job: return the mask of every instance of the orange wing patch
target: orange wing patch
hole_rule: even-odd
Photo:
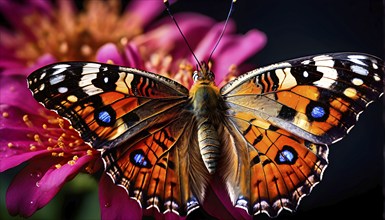
[[[284,208],[294,211],[303,195],[309,194],[313,186],[321,180],[322,174],[327,165],[327,161],[328,149],[326,145],[316,145],[302,139],[284,130],[278,128],[270,124],[266,129],[267,122],[260,118],[248,119],[234,117],[232,120],[246,139],[249,144],[245,150],[248,151],[250,179],[246,178],[241,178],[241,185],[249,185],[251,188],[243,188],[238,196],[237,205],[248,210],[251,213],[256,214],[263,212],[273,217],[277,215]],[[257,125],[263,125],[261,128]],[[241,113],[239,116],[245,115]]]

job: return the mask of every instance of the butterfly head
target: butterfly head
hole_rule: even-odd
[[[213,82],[215,78],[214,74],[211,70],[211,63],[207,64],[204,62],[203,61],[199,67],[195,72],[194,70],[193,77],[194,83],[206,81],[204,82]]]

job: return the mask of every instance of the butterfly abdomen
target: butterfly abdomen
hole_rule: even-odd
[[[221,112],[221,97],[218,88],[211,82],[199,82],[191,89],[190,93],[191,99],[192,97],[193,112],[197,120],[197,134],[199,147],[201,156],[204,163],[209,173],[214,174],[221,154],[221,142],[219,138],[218,132],[218,128],[219,120]]]

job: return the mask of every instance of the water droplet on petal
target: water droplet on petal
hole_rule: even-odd
[[[36,187],[40,187],[40,183],[38,182],[36,182]]]
[[[35,202],[34,201],[30,201],[30,203],[32,206]]]
[[[104,208],[107,208],[111,206],[111,204],[107,202],[106,202],[104,206],[106,207]]]
[[[36,178],[41,178],[42,174],[42,172],[38,171],[34,171],[36,172],[32,172],[31,171],[30,176]]]

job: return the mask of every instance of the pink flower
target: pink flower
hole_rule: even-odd
[[[168,17],[150,26],[146,32],[142,32],[163,9],[161,2],[157,5],[152,1],[132,1],[123,14],[118,14],[121,6],[115,1],[89,1],[82,13],[78,12],[71,1],[57,1],[58,7],[54,7],[50,2],[29,0],[29,4],[22,5],[11,1],[0,1],[0,11],[14,29],[10,31],[0,26],[0,50],[5,52],[0,54],[0,173],[23,163],[27,164],[15,177],[8,189],[6,196],[6,205],[11,215],[30,216],[49,202],[65,183],[81,172],[93,174],[103,168],[100,153],[84,143],[77,133],[68,122],[53,112],[47,110],[34,100],[26,85],[26,76],[37,68],[53,62],[71,60],[81,60],[106,62],[133,67],[168,76],[188,87],[192,84],[192,76],[196,63],[175,26]],[[213,71],[216,75],[216,83],[223,83],[238,74],[243,62],[262,48],[266,40],[264,34],[256,30],[252,30],[242,36],[235,34],[235,25],[230,22],[224,36],[213,57]],[[217,23],[205,16],[188,13],[175,15],[182,29],[198,58],[206,61],[220,33],[223,23]],[[102,219],[111,219],[123,217],[130,213],[131,217],[139,218],[144,214],[153,214],[152,210],[142,210],[137,202],[129,198],[123,189],[114,185],[106,174],[102,174],[99,183],[99,193]],[[203,206],[209,214],[221,218],[228,216],[235,218],[250,218],[246,212],[233,207],[224,188],[215,180]],[[165,214],[155,213],[157,218],[178,218],[173,214]]]

